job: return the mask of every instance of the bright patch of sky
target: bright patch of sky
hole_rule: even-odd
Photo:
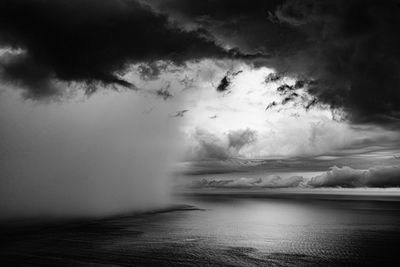
[[[206,60],[190,63],[184,67],[178,67],[158,62],[165,70],[152,79],[137,75],[140,66],[134,66],[126,77],[146,93],[150,92],[186,111],[173,119],[182,119],[180,128],[186,149],[185,159],[190,160],[237,158],[286,158],[302,156],[319,156],[321,160],[334,159],[344,154],[357,154],[367,157],[389,158],[399,152],[393,145],[398,139],[396,132],[373,126],[353,125],[346,121],[344,112],[319,103],[310,105],[315,98],[307,93],[307,85],[285,91],[276,90],[281,86],[293,87],[297,80],[290,77],[283,77],[274,81],[265,81],[275,70],[267,68],[254,68],[246,64],[233,61],[228,62]],[[224,76],[228,77],[229,85],[222,93],[215,90]],[[173,118],[175,113],[165,114]],[[161,90],[165,90],[163,94],[157,93]]]

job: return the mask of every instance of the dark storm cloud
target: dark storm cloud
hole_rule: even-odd
[[[333,107],[343,107],[349,114],[349,118],[357,122],[367,122],[400,124],[400,36],[398,32],[400,25],[400,5],[398,1],[358,0],[319,1],[315,0],[248,1],[242,0],[234,1],[226,0],[204,1],[168,0],[146,0],[152,5],[169,13],[175,20],[189,28],[201,28],[206,29],[221,42],[233,47],[238,47],[241,51],[262,52],[270,55],[269,59],[252,61],[257,66],[266,65],[275,68],[279,73],[295,76],[301,79],[306,78],[314,79],[313,83],[308,84],[308,90],[323,103],[329,104]],[[279,80],[279,76],[270,78]]]
[[[233,47],[240,47],[241,51],[252,53],[259,52],[268,54],[277,52],[282,53],[290,51],[292,46],[302,46],[304,41],[302,33],[285,24],[275,24],[268,19],[268,12],[276,9],[283,2],[280,0],[273,0],[269,1],[261,0],[254,0],[250,2],[245,0],[220,0],[212,1],[208,0],[202,1],[174,0],[145,0],[157,9],[171,14],[171,18],[189,28],[196,27],[205,28],[220,40],[225,43],[233,44]],[[291,42],[287,42],[290,38]]]
[[[309,1],[288,0],[277,9],[274,14],[279,23],[287,24],[305,33],[310,41],[307,47],[296,52],[295,56],[288,58],[286,63],[281,65],[276,64],[281,68],[300,75],[309,76],[318,79],[316,83],[310,84],[309,91],[322,101],[336,107],[343,107],[349,112],[352,119],[361,122],[370,121],[383,123],[388,122],[397,122],[400,118],[400,39],[398,32],[400,25],[400,11],[399,4],[395,1]]]
[[[25,88],[27,95],[31,97],[44,97],[53,95],[58,93],[53,80],[81,82],[87,84],[119,85],[126,87],[134,87],[130,83],[123,79],[117,74],[122,74],[129,64],[142,62],[146,64],[142,72],[151,78],[158,75],[158,70],[152,62],[159,60],[165,60],[180,64],[188,60],[206,58],[241,57],[237,50],[228,51],[218,46],[210,37],[205,30],[186,31],[171,25],[168,21],[167,16],[156,12],[146,5],[135,0],[110,0],[106,1],[84,0],[5,0],[0,2],[0,48],[20,49],[24,53],[3,55],[0,60],[0,73],[2,80]]]
[[[229,76],[224,76],[221,80],[216,89],[219,92],[223,92],[227,90],[228,90],[229,87],[231,83],[228,77]]]
[[[385,123],[400,125],[400,38],[398,32],[400,25],[400,4],[393,0],[382,1],[374,0],[339,0],[335,1],[299,0],[248,1],[242,0],[189,1],[185,0],[112,0],[106,1],[84,0],[5,0],[0,2],[0,47],[22,48],[25,54],[2,56],[0,68],[2,79],[26,88],[29,95],[33,97],[49,96],[58,92],[53,80],[82,82],[88,84],[115,84],[127,87],[134,86],[119,77],[130,63],[143,63],[142,76],[151,79],[157,78],[161,71],[154,62],[164,60],[179,64],[192,59],[229,57],[240,58],[257,66],[272,66],[281,74],[295,76],[302,80],[311,78],[315,82],[297,85],[306,87],[320,102],[345,109],[353,121]],[[230,85],[227,77],[217,89],[224,92]],[[279,79],[279,75],[271,79]]]
[[[229,71],[227,73],[221,80],[216,89],[219,92],[223,92],[228,91],[233,79],[238,75],[244,71],[241,70],[239,71],[233,72],[233,73]]]
[[[31,56],[26,54],[14,55],[10,53],[5,53],[0,59],[0,78],[4,81],[12,82],[19,86],[30,89],[25,92],[27,97],[32,98],[39,98],[57,94],[59,90],[52,80],[54,78],[54,74],[48,66],[38,63]]]

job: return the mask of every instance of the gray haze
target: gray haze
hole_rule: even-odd
[[[76,97],[61,103],[40,103],[23,100],[15,91],[5,90],[1,92],[0,107],[0,121],[2,128],[0,135],[0,215],[2,219],[18,216],[101,216],[163,206],[168,202],[168,167],[173,160],[177,150],[175,139],[176,120],[166,118],[167,109],[161,102],[151,114],[143,114],[142,110],[147,108],[150,100],[154,105],[154,99],[149,99],[134,92],[116,92],[100,93],[88,99]]]

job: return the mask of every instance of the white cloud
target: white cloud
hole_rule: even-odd
[[[395,166],[375,167],[365,170],[354,169],[346,166],[342,167],[338,167],[334,166],[328,171],[311,178],[305,178],[301,176],[293,176],[285,178],[277,175],[271,175],[264,178],[248,178],[244,177],[237,179],[203,179],[194,183],[192,187],[199,188],[281,188],[306,187],[311,188],[334,187],[354,188],[363,187],[400,187],[400,166]]]
[[[216,159],[225,160],[234,157],[238,157],[242,155],[241,151],[253,143],[257,140],[257,136],[255,132],[249,129],[242,129],[238,130],[230,131],[219,137],[211,133],[200,128],[196,128],[195,132],[191,136],[193,142],[188,150],[186,154],[186,158],[193,160]]]
[[[211,143],[225,143],[226,135],[235,131],[249,129],[258,137],[255,141],[241,149],[238,156],[246,158],[268,158],[302,156],[323,155],[329,152],[341,150],[365,140],[377,140],[384,137],[391,140],[398,139],[398,133],[377,127],[355,126],[336,118],[344,112],[340,110],[333,110],[323,105],[316,105],[306,111],[304,105],[313,98],[307,92],[306,87],[295,90],[299,96],[283,105],[281,104],[285,97],[276,89],[281,85],[287,84],[292,87],[296,82],[294,78],[284,77],[276,81],[266,83],[265,78],[274,71],[265,67],[256,69],[242,63],[233,63],[229,65],[211,61],[204,61],[196,65],[191,65],[191,72],[197,73],[196,89],[182,95],[186,108],[191,110],[186,115],[182,130],[187,137],[187,147],[194,147],[198,145],[198,131],[206,132],[212,135]],[[217,92],[216,87],[229,70],[231,74],[240,70],[244,71],[230,79],[229,90],[222,92]],[[266,110],[267,106],[274,101],[279,104]],[[202,142],[207,142],[202,135]]]
[[[318,176],[311,178],[307,183],[308,186],[315,187],[384,187],[396,187],[400,186],[400,166],[395,166],[375,167],[365,170],[359,170],[344,166],[342,168],[334,166],[328,171]]]

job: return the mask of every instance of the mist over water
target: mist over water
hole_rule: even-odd
[[[169,168],[179,150],[177,143],[178,136],[176,132],[178,121],[168,117],[169,113],[175,111],[177,107],[152,100],[135,92],[115,92],[99,93],[89,98],[75,96],[66,101],[45,104],[23,100],[18,93],[10,90],[3,90],[0,102],[0,122],[4,128],[0,134],[0,218],[4,219],[17,217],[46,216],[52,217],[103,216],[152,208],[167,205],[169,200]],[[148,109],[150,104],[157,105],[153,112],[144,115],[143,110]]]

